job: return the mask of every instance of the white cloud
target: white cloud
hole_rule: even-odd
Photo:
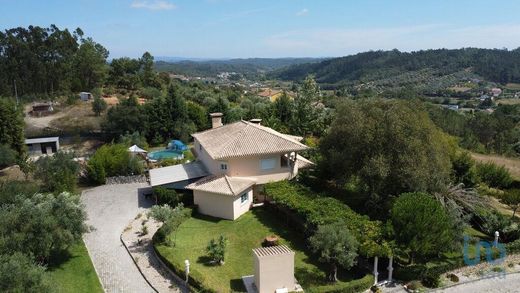
[[[145,0],[137,0],[133,2],[132,1],[131,7],[134,8],[138,9],[159,10],[169,10],[177,8],[174,4],[168,1],[162,0],[147,1]]]
[[[297,16],[304,16],[308,14],[309,12],[310,11],[306,8],[305,8],[301,10],[296,13]]]
[[[495,48],[515,48],[520,46],[520,24],[507,24],[482,26],[455,27],[450,25],[436,24],[427,25],[394,27],[361,28],[343,29],[317,29],[289,31],[267,37],[264,42],[267,51],[284,53],[291,52],[293,56],[341,56],[369,50],[388,50],[396,48],[403,51],[410,51],[434,48],[451,48],[472,47]]]

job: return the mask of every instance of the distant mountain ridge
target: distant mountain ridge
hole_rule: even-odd
[[[246,75],[268,72],[293,65],[302,64],[310,64],[326,60],[326,58],[293,58],[289,57],[285,58],[254,58],[214,59],[193,59],[177,57],[157,57],[155,65],[156,70],[162,72],[172,72],[180,74],[203,76],[213,76],[221,72],[234,72]]]

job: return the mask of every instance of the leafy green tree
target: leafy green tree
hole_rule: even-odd
[[[197,130],[199,131],[207,129],[209,126],[209,116],[207,110],[202,106],[192,101],[187,101],[186,103],[188,116],[189,120],[193,122],[195,125]]]
[[[4,144],[0,144],[0,169],[4,168],[13,164],[16,162],[16,152],[9,147],[9,146]]]
[[[439,202],[429,195],[424,193],[406,193],[400,195],[395,202],[391,210],[391,223],[394,230],[396,242],[401,246],[403,250],[408,252],[412,263],[418,258],[423,259],[438,255],[449,250],[453,247],[455,239],[458,239],[452,218]]]
[[[145,87],[151,87],[160,88],[161,85],[160,82],[156,79],[156,75],[153,67],[154,63],[154,58],[149,52],[145,52],[142,56],[140,60],[142,69],[141,78],[142,82]]]
[[[66,193],[54,194],[37,194],[30,197],[23,195],[16,196],[13,204],[0,206],[0,254],[10,254],[16,252],[21,252],[33,256],[40,262],[47,262],[52,253],[60,251],[81,240],[82,234],[87,231],[87,226],[83,223],[86,219],[86,213],[83,206],[80,202],[79,196]]]
[[[473,187],[477,184],[479,180],[475,164],[475,161],[471,157],[470,152],[464,151],[456,154],[454,159],[452,161],[453,174],[457,183],[459,182],[464,184],[465,187]]]
[[[74,192],[77,188],[77,181],[80,169],[78,163],[74,159],[74,155],[60,151],[51,156],[45,156],[40,158],[36,163],[35,178],[41,181],[43,191],[59,193],[65,191]]]
[[[17,196],[22,195],[26,197],[31,197],[35,194],[39,192],[40,190],[39,186],[35,182],[27,181],[19,181],[11,180],[9,181],[4,181],[0,182],[0,203],[7,205],[16,203]]]
[[[90,38],[82,39],[82,42],[73,60],[73,68],[75,72],[74,87],[77,91],[86,90],[90,90],[101,86],[107,77],[107,70],[106,59],[108,58],[109,52],[101,45],[95,42]]]
[[[146,149],[148,148],[148,144],[145,137],[138,132],[137,131],[132,133],[127,133],[124,135],[120,136],[119,140],[119,144],[120,143],[128,147],[135,145],[136,145],[142,148]]]
[[[96,116],[100,116],[101,113],[107,109],[107,103],[101,98],[97,96],[96,96],[93,101],[92,104],[92,109]]]
[[[117,58],[112,60],[110,64],[109,77],[108,79],[109,83],[117,87],[126,89],[131,90],[137,89],[140,85],[140,76],[139,72],[141,68],[141,61],[136,59],[132,59],[127,57]]]
[[[22,154],[24,149],[24,122],[21,110],[21,106],[17,108],[15,104],[12,100],[5,98],[0,98],[0,144],[8,145],[11,149],[15,150],[18,154]]]
[[[320,147],[322,158],[319,166],[324,178],[334,179],[340,187],[351,180],[359,180],[359,186],[367,191],[372,198],[378,200],[372,207],[376,209],[383,206],[380,201],[385,199],[388,195],[394,195],[410,191],[436,191],[441,189],[449,182],[451,170],[450,157],[455,148],[454,143],[434,125],[420,106],[412,102],[401,101],[367,100],[361,100],[342,104],[337,111],[336,118],[328,132],[321,140]],[[374,210],[376,214],[381,214],[382,210]]]
[[[105,120],[102,124],[102,129],[110,139],[117,139],[121,136],[130,133],[138,132],[146,135],[147,121],[153,118],[152,116],[146,114],[144,108],[138,104],[136,97],[131,97],[128,99],[124,100],[119,104],[109,109]]]
[[[227,244],[227,239],[224,235],[220,235],[218,239],[211,239],[206,248],[206,251],[208,256],[213,262],[221,265],[224,264]]]
[[[520,190],[518,189],[510,189],[505,192],[501,198],[502,203],[506,204],[507,205],[513,210],[512,218],[513,220],[517,211],[520,207]]]
[[[314,127],[320,117],[317,106],[317,102],[319,102],[321,94],[319,87],[312,76],[307,76],[302,85],[298,91],[293,103],[293,111],[291,125],[291,129],[294,134],[305,135],[314,133],[316,130]]]
[[[337,273],[338,265],[348,270],[356,263],[358,243],[354,236],[352,236],[350,232],[343,223],[333,223],[331,224],[323,225],[319,226],[315,234],[309,238],[309,240],[312,250],[319,255],[321,261],[328,263],[331,267],[331,270],[327,280],[333,282],[338,282]]]
[[[293,102],[292,101],[285,91],[284,91],[280,97],[274,102],[274,110],[275,108],[274,114],[279,121],[284,124],[286,125],[291,121],[292,117]]]
[[[5,292],[53,292],[52,287],[45,273],[45,267],[39,265],[35,263],[27,256],[19,252],[12,254],[0,254],[0,291]]]

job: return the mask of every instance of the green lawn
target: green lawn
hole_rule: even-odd
[[[295,251],[295,275],[300,284],[306,289],[311,289],[316,286],[325,285],[325,271],[328,267],[319,263],[305,252],[304,240],[284,226],[276,215],[264,209],[254,209],[234,221],[223,220],[205,216],[199,216],[191,218],[184,222],[175,233],[169,236],[177,244],[173,247],[161,245],[157,246],[157,250],[177,268],[184,268],[184,260],[189,259],[191,264],[190,269],[193,275],[206,286],[218,292],[244,291],[241,276],[253,274],[253,263],[252,248],[260,247],[265,236],[275,234],[281,237],[281,244],[286,244]],[[225,264],[221,266],[214,266],[209,263],[205,252],[206,244],[213,238],[217,238],[222,233],[228,240],[228,246],[226,254]],[[340,272],[338,286],[353,279],[351,274]],[[354,277],[361,277],[361,274]]]
[[[47,273],[49,276],[53,285],[53,291],[62,293],[71,292],[83,292],[87,293],[103,292],[103,291],[83,241],[69,248],[65,253],[58,255],[52,257],[52,261],[49,265]]]

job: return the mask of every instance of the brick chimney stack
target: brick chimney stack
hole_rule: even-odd
[[[218,113],[210,113],[210,115],[212,123],[212,128],[216,128],[222,126],[223,126],[222,119],[223,115],[224,114],[216,112]]]

